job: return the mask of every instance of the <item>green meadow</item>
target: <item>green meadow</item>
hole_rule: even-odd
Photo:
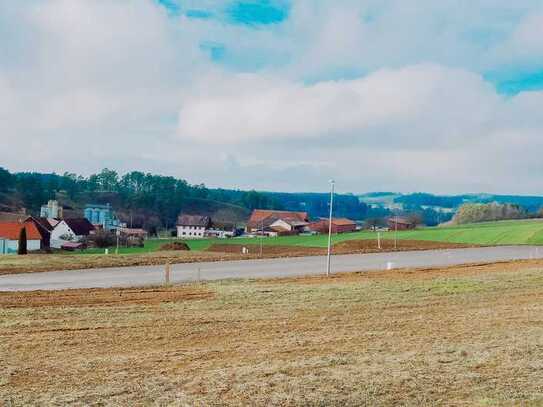
[[[410,231],[397,231],[397,238],[401,240],[420,240],[483,245],[543,245],[543,220],[515,220],[507,221],[489,222],[457,226],[422,228]],[[263,238],[262,244],[267,245],[327,247],[327,235],[312,235],[310,236],[291,236]],[[256,245],[260,244],[261,238],[211,239],[190,240],[186,241],[190,248],[197,251],[205,250],[214,243],[223,244]],[[157,251],[160,246],[176,239],[148,239],[143,248],[120,248],[119,253],[124,254],[152,252]],[[349,240],[362,239],[377,239],[377,233],[369,231],[358,232],[335,235],[331,238],[334,244]],[[394,239],[396,231],[380,232],[382,239]],[[87,254],[103,253],[104,249],[90,249],[80,253]],[[109,249],[111,254],[116,249]]]

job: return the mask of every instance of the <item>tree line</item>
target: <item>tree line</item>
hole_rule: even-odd
[[[151,214],[159,219],[161,226],[173,225],[178,215],[187,201],[193,199],[218,201],[242,207],[250,210],[255,208],[272,209],[283,209],[281,203],[265,193],[254,191],[247,191],[216,189],[207,188],[204,184],[191,185],[185,180],[172,177],[134,171],[122,175],[113,170],[106,168],[96,174],[87,177],[67,172],[63,174],[30,172],[20,172],[12,173],[0,166],[0,203],[4,207],[23,207],[33,214],[38,214],[41,206],[51,199],[60,199],[62,203],[79,210],[87,203],[111,203],[115,209],[130,213],[135,212]]]

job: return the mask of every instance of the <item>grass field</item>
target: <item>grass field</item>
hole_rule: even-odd
[[[507,221],[491,222],[449,227],[422,228],[411,231],[399,231],[397,235],[398,239],[407,240],[420,240],[467,244],[491,245],[526,244],[543,245],[543,220],[519,220],[517,221]],[[289,236],[263,239],[263,245],[322,247],[327,247],[327,235],[314,235],[312,236]],[[213,243],[251,245],[260,243],[260,238],[237,238],[233,239],[213,239],[187,240],[191,250],[205,250]],[[359,232],[333,235],[333,243],[339,243],[346,240],[367,239],[377,239],[376,232],[363,231]],[[156,251],[160,245],[168,242],[171,240],[164,240],[148,239],[144,248],[121,248],[119,253],[139,253]],[[381,232],[382,239],[394,239],[395,232]],[[103,253],[103,249],[90,249],[80,253],[87,254]]]
[[[526,261],[491,265],[425,270],[365,273],[298,279],[217,282],[199,285],[137,289],[82,290],[24,293],[0,293],[0,405],[62,405],[297,406],[359,406],[364,405],[535,406],[543,404],[543,261]]]

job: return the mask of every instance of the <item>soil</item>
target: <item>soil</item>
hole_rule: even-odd
[[[401,251],[423,250],[478,247],[477,245],[471,245],[443,242],[439,242],[415,240],[398,240],[395,248],[393,240],[382,240],[380,250],[375,240],[351,240],[335,244],[332,249],[332,254],[339,254],[372,253],[382,252]],[[319,255],[323,255],[327,253],[327,248],[298,246],[262,245],[262,255],[265,257],[289,257]],[[260,246],[257,244],[246,245],[224,244],[213,244],[206,251],[220,253],[241,254],[244,247],[249,251],[247,257],[252,257],[260,255]]]

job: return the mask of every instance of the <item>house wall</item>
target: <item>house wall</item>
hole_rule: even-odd
[[[204,238],[205,236],[206,229],[205,227],[197,226],[182,226],[178,225],[177,228],[177,235],[179,238],[190,239],[197,239]]]
[[[61,221],[56,225],[51,234],[50,246],[53,248],[61,248],[62,244],[66,242],[79,242],[84,236],[77,236],[65,222]],[[68,238],[60,238],[64,236]]]
[[[348,225],[339,225],[332,223],[332,233],[336,234],[339,233],[344,233],[351,232],[356,230],[356,224]],[[329,228],[327,220],[321,220],[310,225],[310,229],[316,232],[321,233],[328,233],[328,228]]]
[[[396,225],[395,222],[390,222],[389,225],[389,229],[392,230],[407,230],[414,229],[416,225],[412,224],[398,223],[396,227]]]
[[[18,249],[18,240],[5,240],[5,246],[3,250],[4,250],[5,254],[13,254],[17,253]],[[37,251],[41,249],[41,241],[39,240],[27,240],[27,251]],[[0,242],[0,254],[2,253],[1,244]]]

